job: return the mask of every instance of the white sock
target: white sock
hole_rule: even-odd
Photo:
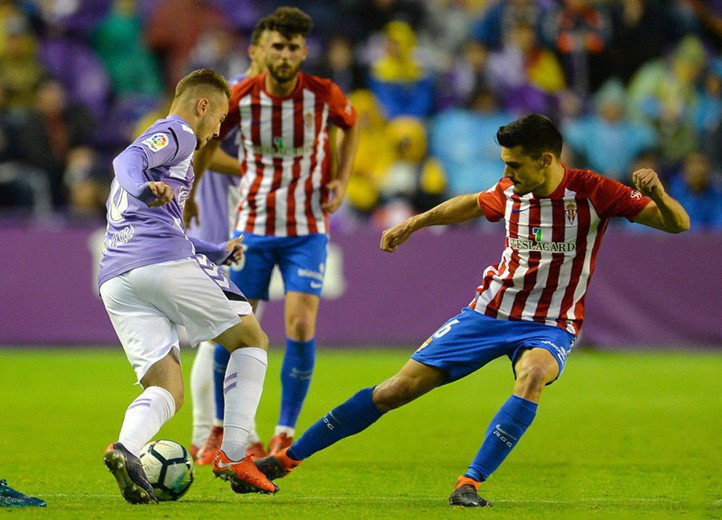
[[[253,347],[235,349],[231,354],[224,383],[225,408],[224,427],[224,435],[221,448],[232,461],[244,459],[249,433],[253,425],[257,408],[261,398],[267,365],[267,352],[261,348]]]
[[[294,437],[295,433],[295,428],[287,426],[277,425],[274,431],[274,435],[279,435],[283,433],[284,433],[289,437]]]
[[[142,447],[156,435],[160,429],[175,413],[175,402],[170,392],[161,387],[153,386],[147,388],[131,403],[126,412],[118,440],[132,453],[138,456]]]
[[[249,430],[247,442],[248,445],[253,444],[259,443],[262,441],[261,440],[256,430],[256,425],[255,420],[254,418],[251,425],[251,429]]]
[[[213,384],[213,366],[215,346],[213,342],[204,341],[198,346],[197,351],[190,374],[190,385],[193,414],[192,444],[200,448],[210,434],[212,423],[215,413],[215,402]]]

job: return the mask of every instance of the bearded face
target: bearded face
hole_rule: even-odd
[[[290,39],[285,37],[277,31],[271,31],[268,38],[268,42],[265,48],[265,62],[270,76],[276,81],[280,83],[286,83],[295,80],[301,66],[307,55],[307,48],[305,44],[305,37],[298,35],[294,35]]]

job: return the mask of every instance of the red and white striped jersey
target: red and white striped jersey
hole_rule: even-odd
[[[326,184],[331,180],[331,161],[329,135],[329,123],[346,130],[356,123],[356,112],[338,86],[329,80],[299,72],[298,86],[290,96],[283,98],[272,96],[263,88],[267,73],[243,81],[233,87],[228,116],[222,124],[220,138],[224,137],[233,127],[238,126],[240,131],[241,199],[238,209],[235,227],[237,231],[269,236],[295,236],[328,232],[328,215],[320,206],[329,199]]]
[[[532,194],[520,196],[514,194],[512,181],[503,178],[494,186],[478,195],[478,203],[487,219],[496,222],[504,217],[506,224],[505,246],[500,263],[486,268],[482,282],[470,307],[480,313],[497,319],[534,321],[562,328],[573,334],[579,334],[584,318],[584,298],[594,269],[596,256],[610,217],[619,216],[631,220],[639,214],[650,201],[639,192],[616,181],[587,170],[565,168],[564,178],[557,190],[548,197],[537,197]]]

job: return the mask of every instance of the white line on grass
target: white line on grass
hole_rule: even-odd
[[[587,503],[665,503],[674,504],[675,500],[659,498],[583,498],[576,500],[555,500],[493,499],[492,503],[521,504],[564,504]],[[446,499],[443,497],[383,497],[377,496],[373,497],[361,496],[293,496],[294,501],[305,501],[309,502],[322,501],[358,501],[356,500],[383,502],[400,502],[412,500],[416,502],[421,501],[435,502]],[[120,497],[116,494],[61,494],[41,494],[43,498],[59,497],[68,498],[99,498]],[[722,499],[709,503],[709,506],[722,507]]]

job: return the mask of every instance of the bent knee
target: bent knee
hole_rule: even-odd
[[[180,410],[184,403],[184,393],[182,392],[178,395],[174,395],[175,406],[175,410],[176,412]]]
[[[251,346],[256,346],[263,349],[264,350],[268,350],[269,346],[269,339],[267,334],[262,330],[261,330],[257,338],[257,344],[255,345],[248,345]]]
[[[268,335],[262,329],[253,315],[249,317],[242,317],[241,322],[228,329],[213,340],[220,344],[230,352],[242,347],[257,347],[268,351],[269,341]]]
[[[298,341],[307,341],[313,338],[315,334],[315,324],[312,319],[303,317],[297,317],[290,320],[286,328],[286,332],[289,337]]]
[[[412,380],[408,378],[400,377],[395,376],[383,382],[374,389],[373,396],[374,403],[381,411],[387,411],[398,408],[404,405],[418,397],[418,393]]]
[[[266,333],[261,330],[250,336],[244,337],[236,347],[237,348],[253,347],[257,347],[267,351],[269,347],[269,339]],[[229,350],[235,350],[233,347]]]
[[[520,363],[516,368],[516,374],[515,393],[523,397],[536,401],[546,385],[554,381],[558,375],[559,368],[556,362],[552,364],[543,362],[535,363]]]
[[[517,381],[522,382],[527,385],[532,386],[543,386],[552,381],[556,378],[556,370],[552,371],[548,367],[539,365],[522,366],[520,370],[517,370]]]

